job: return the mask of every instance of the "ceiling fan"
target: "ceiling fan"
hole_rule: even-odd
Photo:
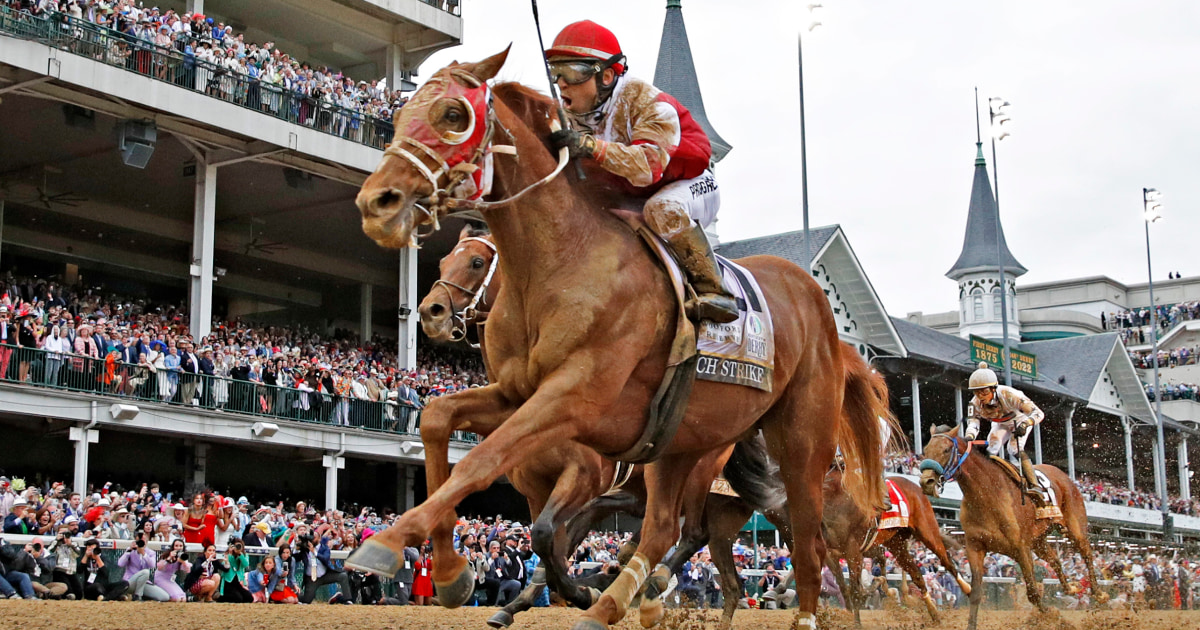
[[[51,210],[54,204],[70,207],[77,207],[83,202],[87,201],[86,197],[80,196],[72,192],[51,193],[48,184],[48,173],[53,172],[60,174],[63,172],[59,169],[48,165],[43,166],[43,181],[41,186],[36,189],[38,194],[37,199],[33,202],[40,204],[45,210]]]
[[[272,255],[277,252],[287,248],[287,244],[280,242],[268,241],[260,236],[256,237],[254,233],[254,222],[257,220],[252,220],[250,226],[250,239],[244,248],[243,254],[248,255],[253,251],[269,255]]]

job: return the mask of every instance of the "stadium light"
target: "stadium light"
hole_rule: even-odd
[[[1163,534],[1164,538],[1169,540],[1173,533],[1173,522],[1169,512],[1165,451],[1164,420],[1161,409],[1162,391],[1160,386],[1159,367],[1158,362],[1159,334],[1157,311],[1153,290],[1153,278],[1149,226],[1161,218],[1161,194],[1156,188],[1143,188],[1143,213],[1146,243],[1149,305],[1151,316],[1152,357],[1155,399],[1154,413],[1156,421],[1158,465],[1154,471],[1159,484],[1159,495]]]

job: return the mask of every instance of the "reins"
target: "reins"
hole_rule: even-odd
[[[473,241],[482,243],[492,251],[492,259],[484,279],[476,290],[471,290],[458,284],[443,279],[439,279],[435,281],[431,290],[440,287],[446,292],[450,300],[452,311],[452,320],[451,341],[458,341],[465,340],[467,331],[466,329],[468,320],[477,320],[480,314],[476,307],[486,298],[488,289],[498,266],[498,252],[494,244],[489,240],[478,237],[466,237],[458,242]],[[450,292],[450,287],[457,289],[470,296],[470,301],[462,310],[453,310],[453,296]],[[473,348],[479,348],[478,344],[467,342]]]

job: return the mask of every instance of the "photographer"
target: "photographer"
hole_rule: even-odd
[[[229,568],[227,563],[217,557],[215,544],[209,543],[204,546],[203,556],[194,564],[185,581],[183,587],[185,591],[195,596],[197,602],[213,602],[215,597],[221,594],[224,575],[228,572]]]
[[[217,600],[224,603],[250,603],[254,601],[253,596],[246,587],[246,573],[249,568],[249,559],[245,552],[244,542],[237,538],[231,538],[226,557],[226,562],[229,568],[223,575],[222,595]]]
[[[82,600],[84,596],[83,584],[77,569],[80,551],[72,542],[70,538],[72,534],[69,527],[64,526],[59,528],[55,541],[48,547],[48,553],[54,554],[55,560],[52,575],[54,581],[66,584],[72,598]]]
[[[157,564],[157,569],[154,575],[154,585],[167,594],[169,601],[186,602],[186,594],[176,581],[175,577],[179,572],[190,573],[192,567],[188,560],[188,555],[185,551],[185,544],[182,539],[176,538],[171,543],[170,549],[162,553]]]
[[[281,544],[278,549],[278,561],[277,578],[269,587],[269,598],[271,602],[292,604],[298,603],[299,599],[297,592],[298,586],[298,565],[290,547],[285,544]]]
[[[330,599],[330,603],[348,603],[349,581],[344,571],[330,564],[330,552],[327,538],[322,535],[318,542],[312,533],[297,537],[297,560],[304,577],[304,587],[301,602],[306,604],[311,603],[319,587],[329,584],[337,584],[340,591]],[[324,526],[318,531],[324,531]]]
[[[53,581],[52,576],[54,568],[53,558],[48,555],[44,542],[40,537],[35,537],[24,549],[31,556],[35,563],[34,571],[30,573],[33,588],[36,594],[44,599],[62,599],[69,589],[65,583]],[[75,599],[74,595],[68,595],[67,599]]]
[[[36,569],[36,564],[30,556],[24,550],[14,547],[7,547],[0,539],[0,593],[11,599],[36,599],[35,591],[32,585],[31,575]]]
[[[79,560],[81,571],[78,572],[84,576],[84,595],[86,599],[99,601],[121,599],[128,590],[129,584],[123,580],[114,582],[108,581],[106,566],[102,558],[99,542],[93,538],[85,542],[83,555]]]
[[[146,599],[154,601],[165,602],[170,599],[166,592],[151,582],[153,571],[156,566],[156,554],[147,547],[146,536],[143,532],[138,532],[134,545],[130,546],[118,559],[118,565],[124,569],[124,579],[129,585],[128,595],[135,601]]]

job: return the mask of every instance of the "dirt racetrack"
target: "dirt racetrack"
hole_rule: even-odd
[[[205,604],[170,604],[119,602],[61,602],[0,600],[0,629],[43,630],[103,629],[272,630],[310,628],[324,630],[408,629],[449,630],[487,630],[485,620],[494,612],[494,608],[468,608],[448,610],[432,607],[386,607],[313,605],[307,606]],[[986,610],[981,611],[981,630],[1035,629],[1039,630],[1200,630],[1200,611],[1098,612],[1052,612],[1048,618],[1033,617],[1029,612]],[[913,610],[867,611],[863,614],[865,630],[918,630],[924,628],[965,628],[967,616],[965,610],[947,612],[936,627]],[[512,630],[553,628],[567,630],[580,614],[575,609],[543,607],[519,617]],[[791,611],[752,611],[738,611],[734,625],[737,630],[789,630],[792,619]],[[697,630],[717,627],[718,612],[670,611],[663,627],[668,630]],[[821,613],[821,628],[831,630],[851,627],[847,613],[839,610]],[[616,627],[622,630],[641,630],[635,615],[630,615]]]

